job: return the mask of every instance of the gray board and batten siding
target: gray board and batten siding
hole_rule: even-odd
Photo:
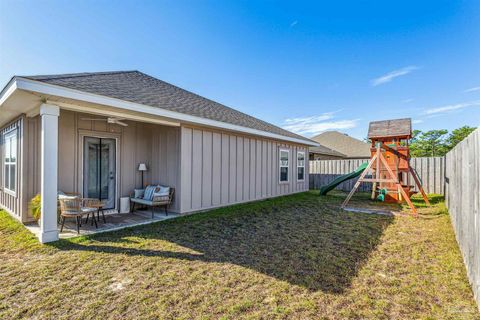
[[[27,222],[33,220],[28,209],[28,204],[30,200],[35,194],[39,193],[40,187],[40,165],[39,161],[40,147],[40,124],[38,118],[29,118],[22,115],[0,129],[0,166],[3,170],[0,170],[0,207],[22,222]],[[4,156],[5,152],[4,133],[10,132],[15,129],[17,133],[16,164],[15,192],[7,191],[4,185]]]
[[[25,175],[21,174],[27,169],[26,166],[27,162],[24,156],[25,152],[23,148],[25,146],[24,142],[25,132],[29,128],[25,129],[25,117],[19,117],[0,129],[0,166],[3,170],[0,170],[0,179],[1,183],[0,194],[0,207],[6,210],[13,216],[21,221],[25,221],[23,213],[27,211],[27,203],[22,196],[26,191],[27,187],[24,180],[21,178]],[[14,192],[6,189],[4,185],[4,180],[6,174],[4,170],[5,166],[5,147],[4,134],[14,131],[17,131],[16,156],[16,160],[15,164],[16,168],[16,175],[14,180],[15,188]]]
[[[160,184],[178,188],[179,184],[179,148],[180,128],[145,123],[134,121],[124,121],[129,125],[125,127],[113,124],[109,124],[105,121],[93,121],[85,119],[98,118],[87,114],[62,110],[59,119],[59,189],[66,192],[82,192],[83,186],[83,161],[82,154],[83,137],[87,136],[117,139],[117,173],[116,177],[117,183],[117,202],[119,197],[129,196],[135,188],[141,188],[141,175],[138,169],[139,163],[146,163],[148,168],[144,175],[144,184]],[[170,209],[174,212],[179,212],[179,205],[175,200]]]
[[[308,147],[254,136],[250,136],[229,132],[202,128],[182,126],[181,133],[181,213],[207,209],[305,191],[308,191]],[[279,182],[279,149],[289,149],[289,177],[288,182]],[[303,181],[297,181],[297,151],[305,152],[305,176]]]
[[[61,110],[59,118],[59,135],[58,188],[65,192],[82,192],[83,187],[82,180],[82,139],[86,136],[112,138],[117,140],[117,179],[116,198],[128,195],[141,184],[141,175],[138,171],[138,163],[146,162],[148,169],[144,177],[144,184],[161,184],[175,187],[175,198],[170,210],[174,212],[185,213],[294,193],[308,190],[308,151],[306,146],[250,135],[201,127],[176,127],[151,124],[127,120],[128,126],[124,127],[102,121],[85,120],[96,116],[71,111]],[[17,147],[17,191],[15,196],[0,189],[0,205],[24,223],[33,219],[28,212],[28,203],[40,190],[40,133],[41,125],[39,116],[31,118],[22,116],[1,129],[9,130],[14,126],[19,133]],[[279,165],[278,152],[281,147],[290,150],[289,165],[289,182],[279,182]],[[297,181],[297,151],[305,151],[305,181]]]

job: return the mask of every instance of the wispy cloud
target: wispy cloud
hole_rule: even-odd
[[[387,83],[398,77],[406,75],[420,68],[416,66],[408,66],[403,68],[396,70],[390,72],[377,78],[371,80],[371,84],[372,86],[376,86]]]
[[[290,118],[285,120],[283,126],[285,129],[299,134],[308,136],[315,135],[328,130],[343,130],[352,128],[356,127],[358,119],[342,120],[334,120],[334,116],[335,112],[329,112],[316,116],[305,117],[295,118]]]
[[[411,122],[414,124],[419,124],[424,122],[424,120],[419,119],[415,119]]]
[[[298,21],[296,20],[294,21],[290,24],[290,27],[293,27],[297,25],[298,23]]]
[[[405,103],[409,103],[414,101],[414,99],[408,98],[410,99],[405,99],[401,102]]]
[[[438,107],[428,109],[423,112],[427,115],[433,115],[451,112],[452,111],[461,109],[469,107],[476,107],[480,106],[480,100],[476,101],[461,103],[449,105]]]
[[[480,86],[478,87],[474,87],[464,90],[465,93],[471,92],[480,91]]]

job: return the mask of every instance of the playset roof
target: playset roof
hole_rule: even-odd
[[[410,137],[412,133],[411,120],[410,118],[405,118],[403,119],[396,119],[390,120],[376,121],[370,122],[369,126],[368,137],[370,139],[390,137],[403,137],[407,136]]]

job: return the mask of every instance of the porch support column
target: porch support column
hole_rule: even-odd
[[[57,189],[58,167],[58,128],[59,106],[48,104],[43,104],[40,106],[41,126],[41,202],[40,237],[40,242],[44,243],[58,240],[57,213]]]

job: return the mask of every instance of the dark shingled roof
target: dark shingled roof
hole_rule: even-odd
[[[411,123],[411,118],[406,118],[404,119],[399,119],[378,121],[370,122],[369,126],[368,137],[369,138],[394,137],[397,136],[411,136],[412,132]]]
[[[138,71],[120,71],[114,72],[81,73],[52,75],[26,76],[21,77],[33,80],[77,90],[159,108],[167,110],[241,126],[311,142],[311,140],[223,105]]]
[[[347,155],[331,149],[322,145],[315,147],[310,147],[309,150],[310,153],[314,153],[318,154],[335,156],[345,158],[347,157]]]

